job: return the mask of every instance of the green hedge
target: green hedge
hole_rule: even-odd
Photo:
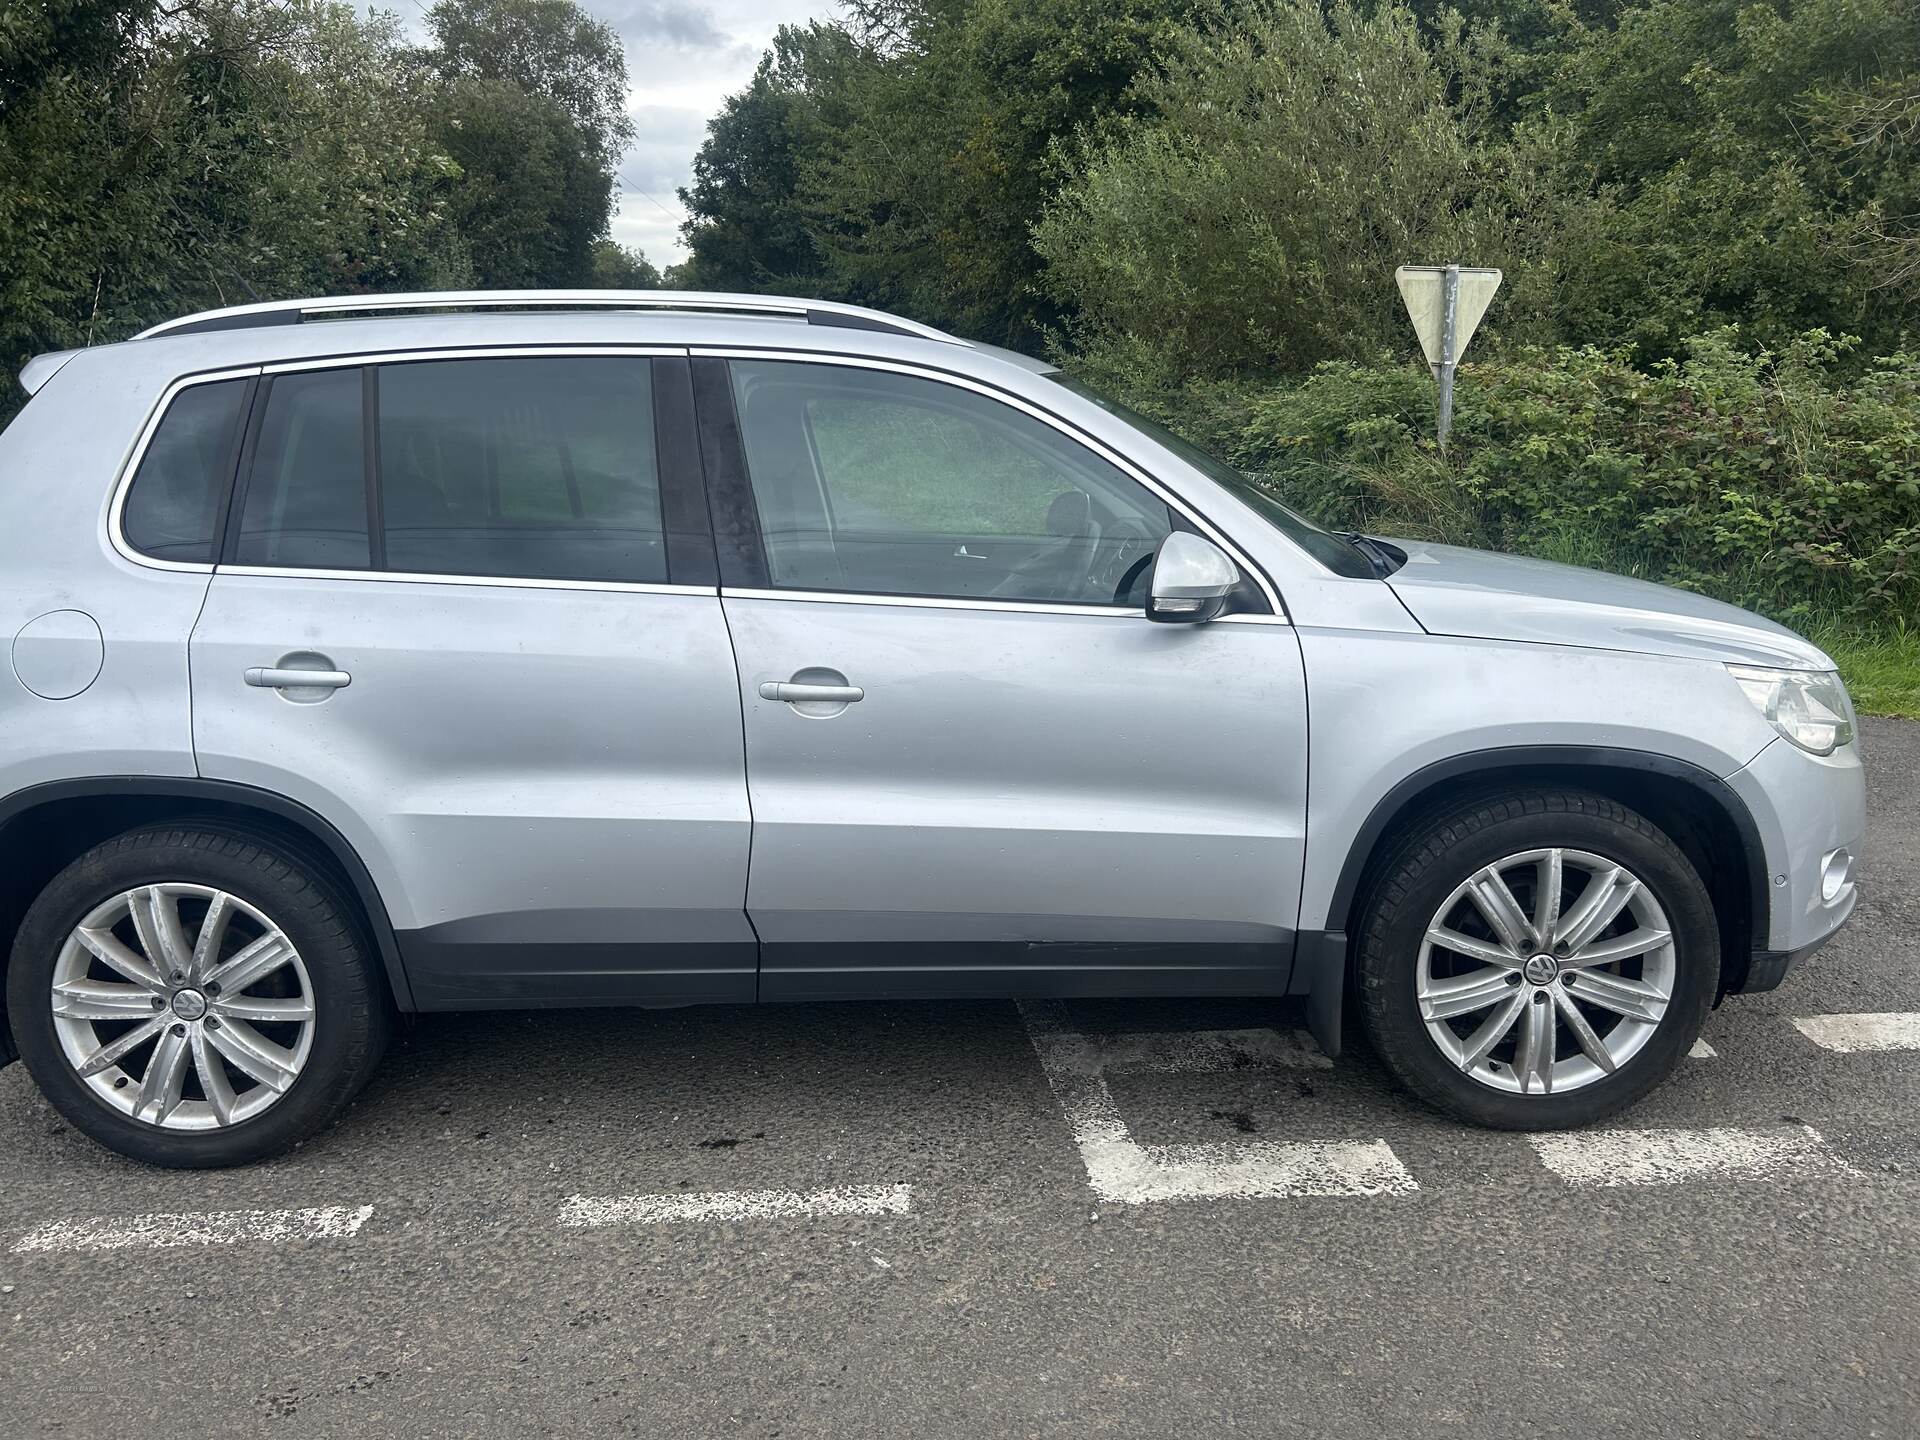
[[[1920,356],[1901,352],[1862,364],[1846,340],[1811,331],[1782,354],[1744,354],[1730,330],[1690,341],[1686,359],[1644,370],[1596,349],[1525,350],[1460,370],[1450,451],[1443,457],[1434,446],[1435,385],[1417,365],[1326,363],[1298,387],[1217,390],[1187,400],[1186,423],[1302,508],[1337,526],[1518,551],[1640,575],[1715,595],[1790,620],[1832,616],[1877,625],[1920,615]]]

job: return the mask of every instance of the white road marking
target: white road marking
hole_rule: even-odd
[[[371,1204],[355,1208],[338,1207],[220,1212],[182,1212],[53,1222],[27,1234],[12,1247],[14,1253],[96,1251],[129,1248],[158,1248],[348,1238],[356,1234],[374,1211]]]
[[[1791,1023],[1813,1042],[1827,1049],[1842,1053],[1878,1052],[1920,1049],[1920,1013],[1860,1013],[1825,1015],[1792,1019]]]
[[[1688,1053],[1690,1059],[1710,1059],[1717,1058],[1718,1052],[1704,1040],[1696,1039]]]
[[[731,1221],[762,1218],[899,1215],[909,1213],[912,1187],[905,1184],[843,1187],[812,1192],[778,1191],[730,1191],[614,1197],[572,1196],[563,1202],[558,1222],[564,1227],[577,1227],[698,1221]]]
[[[1848,1173],[1850,1168],[1829,1149],[1817,1131],[1801,1124],[1764,1129],[1614,1130],[1537,1134],[1527,1137],[1545,1165],[1568,1184],[1581,1187],[1663,1186],[1710,1176],[1750,1179],[1762,1178],[1787,1168],[1800,1172]]]
[[[1235,1197],[1354,1197],[1409,1193],[1419,1188],[1385,1141],[1254,1142],[1181,1146],[1143,1146],[1134,1139],[1114,1101],[1104,1073],[1109,1056],[1137,1068],[1186,1070],[1186,1060],[1205,1053],[1230,1057],[1220,1068],[1237,1068],[1230,1056],[1245,1052],[1245,1032],[1224,1032],[1235,1040],[1198,1038],[1190,1047],[1139,1047],[1135,1042],[1169,1037],[1121,1037],[1121,1043],[1085,1035],[1068,1026],[1060,1005],[1032,1002],[1021,1007],[1046,1077],[1063,1110],[1095,1194],[1107,1202],[1129,1204]],[[1175,1061],[1183,1063],[1143,1064],[1143,1060]]]

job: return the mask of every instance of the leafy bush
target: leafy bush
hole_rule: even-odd
[[[1209,399],[1201,426],[1245,468],[1264,474],[1292,500],[1335,525],[1506,549],[1648,576],[1794,619],[1820,615],[1879,621],[1920,614],[1920,355],[1896,353],[1860,365],[1844,360],[1854,343],[1811,330],[1778,353],[1743,353],[1731,329],[1688,341],[1685,358],[1638,370],[1623,356],[1589,348],[1520,351],[1492,363],[1462,365],[1450,451],[1443,456],[1432,442],[1436,388],[1422,368],[1328,362],[1300,386],[1245,394],[1232,430],[1222,431],[1219,398]]]
[[[1303,369],[1324,358],[1364,354],[1404,334],[1398,300],[1386,278],[1409,258],[1501,251],[1473,198],[1487,182],[1483,160],[1448,96],[1460,77],[1427,50],[1410,9],[1393,4],[1364,10],[1349,0],[1268,0],[1182,34],[1133,92],[1142,112],[1109,123],[1034,229],[1049,288],[1077,312],[1066,333],[1094,364],[1124,368],[1164,356],[1188,375],[1224,375],[1258,369]]]

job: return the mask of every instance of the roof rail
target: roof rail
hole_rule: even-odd
[[[374,294],[264,302],[197,313],[161,323],[139,333],[134,339],[302,323],[311,318],[408,311],[518,309],[524,308],[658,310],[787,317],[813,324],[875,330],[963,345],[967,342],[928,326],[870,309],[825,301],[684,291],[564,290],[497,290]]]

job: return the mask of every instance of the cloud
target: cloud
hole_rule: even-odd
[[[663,208],[658,208],[647,198],[629,193],[622,197],[621,205],[610,226],[612,238],[620,244],[640,248],[650,261],[663,268],[685,258],[685,250],[679,239],[679,226],[685,218],[676,198],[659,196]]]
[[[686,50],[712,50],[729,48],[738,42],[719,28],[706,7],[684,0],[590,0],[585,7],[614,28],[629,45],[663,44]]]
[[[685,217],[675,192],[691,180],[693,159],[705,137],[707,124],[728,96],[745,87],[778,26],[825,17],[835,11],[835,0],[580,0],[582,7],[617,30],[625,45],[630,83],[629,108],[637,130],[636,142],[621,160],[622,196],[611,230],[619,243],[639,246],[662,267],[686,258],[678,230]]]
[[[636,139],[621,161],[621,175],[628,188],[669,195],[690,177],[691,160],[705,138],[708,115],[704,109],[636,106],[629,110],[636,127]]]

